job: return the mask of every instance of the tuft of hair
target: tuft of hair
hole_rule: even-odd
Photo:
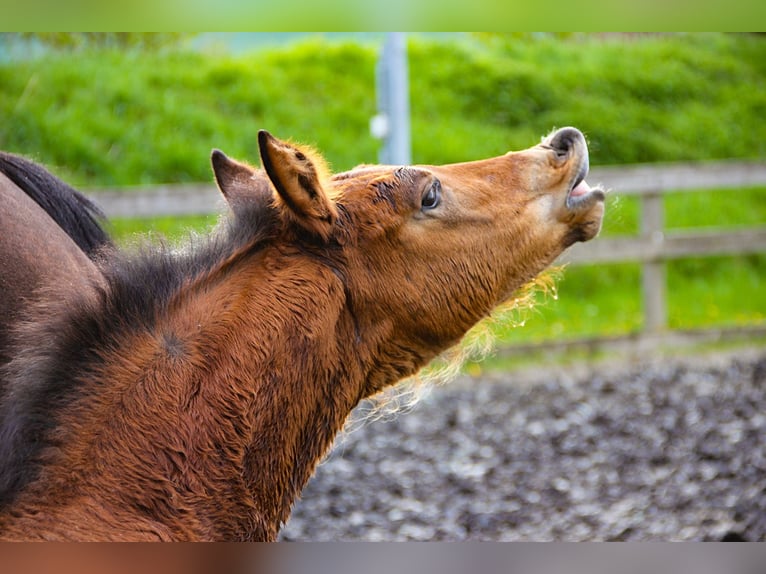
[[[557,299],[556,283],[564,267],[553,267],[520,288],[515,295],[497,307],[485,318],[469,330],[458,344],[448,349],[415,374],[365,400],[357,408],[353,417],[349,417],[344,432],[351,432],[367,423],[379,420],[391,420],[403,412],[408,412],[436,386],[449,383],[460,375],[466,363],[480,361],[490,356],[496,347],[499,328],[524,326],[529,315],[540,302],[550,298]]]
[[[319,151],[309,144],[301,143],[289,139],[284,141],[302,154],[312,163],[318,179],[328,197],[334,199],[338,192],[331,183],[335,176],[332,171],[332,166],[324,156]]]

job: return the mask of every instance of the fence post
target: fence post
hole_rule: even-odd
[[[654,191],[641,196],[641,217],[640,230],[642,237],[648,239],[652,246],[652,251],[656,255],[642,265],[642,291],[644,322],[643,329],[646,334],[657,334],[665,330],[667,323],[666,292],[666,265],[661,256],[661,247],[664,240],[664,228],[663,195],[658,191]]]

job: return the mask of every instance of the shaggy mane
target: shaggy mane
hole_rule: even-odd
[[[94,285],[95,295],[67,298],[53,296],[33,311],[33,318],[18,329],[15,357],[0,373],[6,384],[6,393],[0,400],[0,508],[10,504],[20,491],[37,477],[44,449],[55,444],[50,432],[56,427],[57,412],[87,393],[81,382],[100,364],[102,351],[107,350],[126,333],[153,328],[174,297],[192,282],[225,271],[225,267],[233,261],[264,248],[273,236],[276,221],[272,210],[261,205],[224,221],[207,237],[192,237],[186,250],[175,250],[165,245],[146,247],[132,253],[112,253],[107,260],[98,262],[105,280],[105,285]]]

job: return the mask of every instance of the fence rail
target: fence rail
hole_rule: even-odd
[[[86,194],[99,204],[110,218],[119,217],[133,218],[211,214],[223,208],[223,201],[220,193],[212,182],[211,184],[177,184],[136,187],[126,187],[112,190],[98,189],[86,190]]]
[[[635,236],[601,237],[586,244],[575,244],[559,259],[558,263],[587,264],[634,261],[642,264],[642,288],[645,336],[657,336],[667,329],[665,262],[679,257],[744,254],[766,252],[766,225],[733,229],[699,229],[692,231],[665,232],[662,197],[669,192],[686,192],[766,186],[766,161],[719,161],[699,163],[655,164],[593,168],[587,180],[600,183],[617,194],[639,196],[641,205],[640,233]],[[147,217],[163,215],[207,214],[223,209],[220,194],[212,184],[194,184],[128,188],[117,190],[89,190],[88,194],[96,200],[110,217]]]
[[[718,161],[700,163],[651,164],[630,166],[594,167],[588,177],[590,183],[599,183],[621,195],[661,195],[669,191],[701,191],[720,188],[730,189],[766,185],[766,161]],[[105,210],[110,217],[150,217],[160,215],[210,214],[222,206],[219,193],[212,183],[178,184],[125,187],[117,189],[94,188],[86,190]]]

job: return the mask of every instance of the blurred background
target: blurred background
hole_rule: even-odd
[[[383,142],[371,133],[371,118],[379,114],[376,70],[386,38],[386,33],[3,33],[0,42],[0,148],[30,156],[85,193],[146,191],[159,184],[213,186],[208,155],[215,146],[236,158],[258,164],[257,131],[264,128],[278,136],[314,145],[326,156],[335,172],[378,161]],[[699,172],[697,161],[742,160],[763,164],[766,152],[766,36],[755,34],[408,33],[405,38],[412,162],[437,164],[485,158],[534,145],[554,127],[577,125],[588,137],[594,178],[602,167],[691,162],[689,173]],[[766,185],[704,185],[704,190],[674,190],[653,179],[660,172],[648,172],[637,187],[662,190],[656,230],[641,222],[648,208],[640,195],[611,190],[601,240],[645,235],[649,239],[698,230],[755,230],[755,234],[739,236],[737,253],[686,256],[681,252],[648,272],[639,257],[602,256],[599,261],[572,263],[559,278],[557,297],[540,295],[534,309],[516,320],[523,328],[505,324],[493,327],[504,344],[577,341],[671,331],[737,332],[751,340],[766,340],[766,246],[763,241],[766,218]],[[208,213],[131,217],[112,213],[111,229],[120,242],[154,230],[177,240],[190,228],[204,230],[214,225],[216,204],[210,202]],[[662,290],[658,320],[647,326],[647,288]],[[653,271],[659,278],[648,287],[641,282]]]

